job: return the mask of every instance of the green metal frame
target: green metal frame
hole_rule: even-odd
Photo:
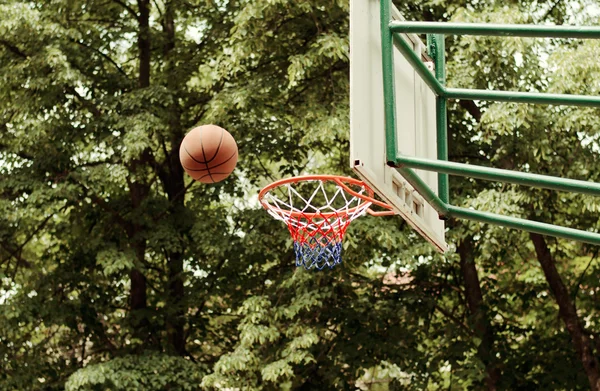
[[[465,35],[600,39],[600,27],[512,25],[393,21],[391,15],[391,0],[381,0],[381,28],[384,106],[387,163],[396,168],[439,214],[441,218],[460,218],[593,244],[600,245],[600,234],[561,226],[458,207],[450,204],[448,174],[563,191],[577,192],[600,197],[600,183],[583,181],[452,162],[448,162],[447,129],[447,99],[463,99],[541,104],[600,107],[600,96],[536,93],[450,88],[446,87],[444,34]],[[395,107],[394,70],[393,47],[398,48],[422,79],[432,89],[436,97],[437,160],[405,156],[398,153],[396,134],[397,121]],[[435,76],[425,65],[407,42],[401,37],[400,33],[427,33],[428,50],[435,63]],[[433,171],[438,173],[438,195],[433,191],[412,169]]]

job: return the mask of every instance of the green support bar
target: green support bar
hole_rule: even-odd
[[[503,91],[484,90],[453,88],[447,88],[441,84],[431,72],[430,72],[410,46],[399,34],[394,34],[394,40],[396,46],[413,67],[426,84],[431,88],[436,95],[449,99],[460,99],[525,103],[557,105],[585,106],[592,107],[600,107],[600,96],[593,96],[562,94],[538,93],[525,92]],[[384,78],[385,76],[385,66],[384,68]]]
[[[447,99],[443,96],[436,96],[436,121],[437,143],[437,160],[448,161],[447,119]],[[440,85],[444,87],[446,82],[445,61],[445,42],[444,35],[440,34],[435,34],[432,38],[434,65],[435,63],[435,76]],[[438,172],[438,194],[441,200],[445,203],[449,203],[449,179],[447,174]]]
[[[466,219],[520,230],[558,237],[566,239],[579,241],[595,245],[600,245],[600,234],[592,232],[574,229],[535,221],[479,211],[475,210],[448,205],[449,213],[451,217]]]
[[[448,207],[447,203],[443,202],[427,184],[411,169],[407,167],[401,167],[397,169],[403,176],[424,199],[427,202],[437,211],[440,217],[444,217],[448,215]]]
[[[387,160],[391,160],[396,156],[397,152],[396,125],[397,125],[395,95],[393,47],[393,35],[388,27],[388,23],[392,20],[391,11],[391,0],[381,0],[380,14],[381,26],[382,63],[383,77],[384,110],[385,126],[386,154]]]
[[[479,90],[471,89],[446,88],[443,93],[446,97],[452,99],[460,99],[509,102],[541,104],[560,105],[581,106],[600,107],[600,96],[591,96],[563,94],[536,93],[505,91]]]
[[[447,137],[447,99],[461,99],[559,105],[600,107],[600,96],[593,96],[461,89],[445,87],[444,40],[443,35],[428,36],[428,43],[436,63],[436,75],[432,74],[407,42],[402,38],[401,33],[453,34],[458,35],[510,36],[556,38],[600,38],[600,27],[549,26],[477,24],[391,21],[391,0],[381,0],[381,26],[386,132],[386,152],[388,165],[395,167],[404,177],[442,217],[460,218],[532,232],[600,245],[600,233],[590,232],[545,223],[453,206],[448,203],[448,175],[456,175],[504,182],[562,191],[568,191],[600,196],[600,183],[554,177],[458,163],[448,162]],[[400,51],[419,75],[437,96],[436,107],[438,147],[438,160],[433,160],[399,155],[397,151],[393,52],[394,46]],[[413,168],[437,172],[439,196],[414,172]]]
[[[434,208],[441,216],[459,218],[512,228],[571,240],[575,240],[596,245],[600,245],[600,234],[592,232],[580,230],[539,222],[497,214],[479,211],[471,209],[458,207],[442,202],[430,188],[408,167],[399,167],[398,170],[409,182]]]
[[[496,24],[468,23],[425,22],[394,21],[389,24],[390,31],[397,33],[435,33],[459,35],[500,36],[536,37],[547,38],[574,38],[593,39],[600,38],[600,27],[594,26],[580,27],[582,26],[553,26],[517,24],[518,25]]]
[[[397,168],[409,182],[434,208],[441,216],[458,218],[481,222],[516,229],[578,241],[596,245],[600,245],[600,234],[592,232],[574,229],[530,220],[474,210],[455,206],[442,202],[428,186],[408,167]]]
[[[438,96],[444,96],[444,87],[440,84],[436,78],[424,64],[419,55],[416,54],[411,46],[398,34],[393,34],[394,42],[407,61],[408,61],[423,80],[434,92]],[[386,3],[386,0],[382,1]]]
[[[576,192],[596,196],[600,196],[600,183],[577,180],[508,170],[445,161],[441,161],[400,155],[396,159],[396,167],[407,167],[419,169],[487,180],[497,181],[555,190]]]

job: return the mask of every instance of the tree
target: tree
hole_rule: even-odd
[[[315,157],[306,155],[309,148],[316,154],[327,149],[323,142],[338,136],[323,131],[308,137],[299,127],[334,126],[348,117],[344,92],[347,44],[337,31],[347,25],[343,4],[326,11],[318,4],[265,6],[251,2],[221,3],[176,1],[159,2],[137,1],[11,2],[3,6],[1,61],[3,70],[2,115],[3,206],[10,217],[2,229],[4,292],[8,314],[2,320],[2,339],[9,342],[3,355],[7,370],[3,375],[9,388],[60,387],[70,373],[85,364],[93,375],[92,365],[123,355],[135,363],[144,350],[192,359],[202,373],[231,342],[224,336],[231,333],[231,322],[212,324],[216,303],[230,309],[249,292],[236,279],[241,274],[244,284],[257,284],[243,262],[239,227],[251,229],[252,221],[269,219],[244,205],[245,191],[271,172],[298,172]],[[205,122],[217,122],[235,133],[244,156],[237,175],[217,186],[193,186],[178,163],[178,147],[186,129]],[[98,379],[85,382],[79,374],[68,387],[90,387]],[[235,206],[244,219],[233,222]],[[124,379],[130,373],[125,369],[113,375]],[[284,42],[276,52],[271,49],[274,42]],[[264,156],[274,163],[263,168]],[[228,290],[237,283],[239,292]],[[262,20],[260,28],[252,26]]]
[[[221,389],[442,389],[555,390],[591,388],[597,351],[595,247],[467,222],[450,221],[449,239],[458,249],[442,258],[397,217],[361,218],[353,222],[346,238],[342,266],[320,274],[292,268],[294,255],[282,223],[273,220],[256,204],[256,190],[270,181],[295,174],[325,172],[352,175],[348,167],[348,1],[313,0],[298,2],[251,0],[222,2],[125,0],[11,1],[0,4],[0,131],[0,203],[4,218],[0,222],[0,352],[2,389]],[[597,110],[460,101],[451,106],[449,128],[453,160],[597,181]],[[598,65],[590,60],[598,49],[596,42],[448,37],[449,83],[457,86],[597,94]],[[452,193],[455,203],[597,231],[596,199],[452,178]],[[419,20],[518,22],[585,22],[586,12],[574,12],[581,3],[431,1],[399,4],[406,17]],[[234,175],[218,185],[193,184],[178,163],[178,146],[186,131],[201,123],[217,123],[231,131],[240,146],[240,160]]]
[[[493,149],[483,148],[478,153],[497,166],[572,178],[589,179],[586,173],[593,153],[589,146],[582,145],[579,138],[590,130],[585,128],[580,134],[556,118],[566,118],[570,115],[582,116],[591,111],[569,108],[550,109],[537,106],[506,104],[495,104],[483,109],[483,115],[475,119],[481,124],[476,127],[479,139]],[[507,40],[496,49],[489,40],[483,46],[471,39],[463,39],[463,45],[471,45],[467,52],[480,54],[472,57],[472,65],[487,68],[487,74],[501,74],[501,80],[491,81],[504,89],[538,91],[542,89],[564,93],[574,93],[573,89],[569,90],[559,87],[566,79],[554,78],[548,69],[565,71],[568,66],[564,59],[572,56],[570,50],[555,50],[559,46],[564,47],[564,42],[541,42],[522,40]],[[531,233],[530,238],[535,249],[534,255],[525,255],[525,259],[534,256],[538,260],[559,309],[560,316],[573,340],[573,347],[583,367],[592,389],[597,389],[598,368],[589,338],[577,314],[572,300],[545,239],[540,235]],[[503,186],[494,190],[488,190],[479,205],[498,208],[532,219],[567,225],[572,221],[568,214],[580,214],[585,208],[582,203],[587,198],[576,195],[562,195],[556,203],[556,195],[545,191],[530,191]],[[590,253],[588,246],[567,244],[574,257]],[[494,19],[504,22],[512,16],[506,6],[500,15],[490,15]],[[493,362],[487,365],[490,380],[492,371],[497,374],[498,367]],[[554,6],[543,17],[558,18]],[[549,53],[552,61],[548,67],[541,59]],[[587,42],[580,46],[575,44],[576,52],[593,43]],[[570,212],[558,212],[566,201]],[[589,72],[594,72],[594,64],[582,65]],[[595,223],[578,225],[583,229],[593,227]],[[579,88],[577,93],[590,94],[586,88]],[[490,82],[485,82],[482,74],[482,88],[489,86]],[[463,82],[478,83],[469,76]],[[576,76],[571,73],[569,80],[577,80]],[[573,379],[569,379],[570,386],[576,383]],[[495,389],[494,385],[488,384],[488,388]],[[494,71],[495,66],[503,68]],[[558,21],[566,21],[564,16]],[[482,346],[487,343],[484,337]]]

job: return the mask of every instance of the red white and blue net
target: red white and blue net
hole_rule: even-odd
[[[356,179],[333,176],[321,175],[290,178],[278,181],[264,188],[259,195],[260,202],[271,216],[286,223],[293,240],[297,266],[302,266],[307,269],[316,269],[321,270],[327,267],[332,268],[342,261],[342,242],[347,229],[351,221],[367,212],[374,214],[382,214],[382,212],[371,212],[369,207],[374,203],[389,209],[387,205],[373,199],[373,191],[364,183]],[[383,214],[389,214],[394,212],[383,212]]]

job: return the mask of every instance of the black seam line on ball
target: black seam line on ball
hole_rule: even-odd
[[[184,146],[183,147],[187,154],[196,162],[200,164],[206,164],[206,162],[197,160],[187,149],[184,144]]]
[[[210,169],[214,169],[217,167],[221,166],[229,161],[235,156],[237,155],[237,151],[235,151],[230,157],[221,163],[218,164],[210,167]],[[197,169],[191,169],[186,167],[182,165],[186,171],[204,171],[208,170],[207,168]],[[206,163],[201,163],[204,164]]]
[[[200,131],[199,137],[201,141],[201,147],[203,155],[204,160],[205,158],[205,163],[207,168],[208,174],[213,182],[213,183],[215,182],[211,174],[210,169],[208,166],[208,162],[206,162],[206,156],[203,143],[202,142],[202,133],[203,127],[200,127],[199,133]]]
[[[205,162],[208,163],[214,160],[218,155],[220,148],[221,147],[224,135],[224,129],[222,129],[222,130],[219,143],[215,153],[213,157],[210,159]],[[206,159],[206,156],[205,157]]]

